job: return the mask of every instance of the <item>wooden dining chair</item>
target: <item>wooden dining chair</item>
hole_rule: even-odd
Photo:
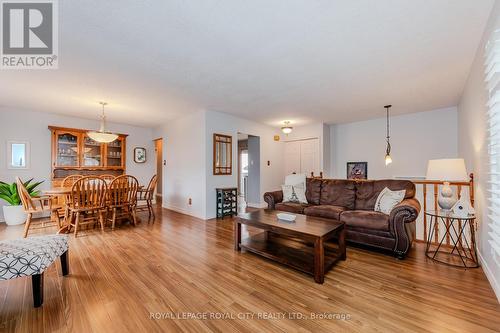
[[[84,177],[76,181],[72,187],[68,202],[69,218],[69,230],[73,227],[75,228],[74,233],[76,238],[80,227],[80,226],[99,223],[103,232],[104,228],[104,223],[105,203],[107,188],[106,182],[98,177],[88,176],[90,177]]]
[[[55,198],[56,202],[56,204],[60,205],[64,208],[59,211],[59,217],[65,221],[66,221],[69,215],[69,211],[67,203],[69,200],[69,195],[60,195]],[[83,178],[83,175],[77,174],[73,174],[75,175],[70,175],[64,178],[60,184],[60,188],[71,188],[77,180]]]
[[[104,175],[100,175],[99,178],[103,179],[108,185],[116,178],[116,176],[109,174],[102,174]]]
[[[111,227],[113,231],[117,219],[127,218],[132,222],[134,226],[137,224],[136,212],[137,200],[138,182],[135,177],[128,175],[123,175],[115,178],[111,183],[109,187],[107,210],[111,213],[111,218],[106,219],[111,222]]]
[[[72,187],[76,181],[84,177],[81,175],[77,174],[79,175],[70,175],[64,178],[61,183],[60,186],[61,188],[68,187]]]
[[[61,225],[61,221],[59,217],[59,211],[62,207],[58,205],[53,205],[53,197],[49,196],[41,196],[31,197],[29,193],[24,184],[19,177],[16,177],[16,184],[19,196],[24,210],[27,215],[23,236],[25,239],[27,236],[30,228],[32,224],[32,220],[33,214],[40,213],[50,213],[50,221],[56,220],[55,221],[60,229]],[[47,219],[43,218],[39,220],[41,227],[45,227],[54,226],[51,224],[46,225]]]
[[[152,215],[154,222],[155,216],[153,202],[157,184],[157,175],[154,175],[151,179],[149,183],[147,188],[142,188],[138,190],[137,195],[137,211],[143,211],[148,210],[148,222]]]

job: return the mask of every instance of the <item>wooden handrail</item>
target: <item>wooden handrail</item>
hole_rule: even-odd
[[[428,228],[428,220],[425,212],[428,208],[427,200],[428,188],[431,185],[434,199],[432,207],[436,210],[438,209],[438,204],[439,186],[444,184],[444,181],[432,180],[412,180],[418,190],[420,184],[422,186],[423,202],[422,219],[423,217],[423,237],[419,238],[419,234],[417,231],[417,241],[427,241],[428,233],[431,232]],[[457,186],[457,195],[460,199],[462,187],[469,187],[469,196],[472,207],[474,205],[474,176],[471,172],[469,181],[455,181],[449,182],[451,186]],[[436,243],[440,240],[439,235],[439,226],[436,222],[434,226],[434,237],[433,242]],[[445,244],[449,246],[450,244],[450,240],[449,235],[447,235]],[[446,228],[449,228],[449,221],[446,221]],[[460,238],[458,242],[462,243],[462,238]],[[461,223],[459,223],[459,230],[461,227]]]

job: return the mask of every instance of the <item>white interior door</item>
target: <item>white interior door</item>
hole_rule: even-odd
[[[319,175],[321,168],[319,138],[314,139],[310,139],[287,142],[285,144],[285,175],[289,175],[295,173],[304,173],[309,177],[313,171],[315,175]]]
[[[301,173],[301,157],[300,150],[301,146],[299,141],[295,141],[291,142],[285,142],[285,175],[289,175],[295,173]]]
[[[301,173],[305,173],[309,177],[313,171],[315,175],[319,175],[320,171],[319,139],[312,139],[304,140],[300,141],[300,145]]]

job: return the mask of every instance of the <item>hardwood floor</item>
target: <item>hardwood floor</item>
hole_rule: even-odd
[[[144,332],[175,331],[202,332],[206,331],[279,332],[486,332],[500,330],[500,307],[481,269],[458,269],[431,262],[425,258],[423,244],[417,244],[405,261],[369,251],[348,247],[347,258],[326,274],[324,285],[316,284],[311,277],[250,253],[240,253],[233,250],[233,225],[231,219],[204,221],[169,211],[158,211],[156,223],[150,224],[143,222],[136,227],[125,225],[102,233],[97,229],[81,232],[78,238],[70,237],[70,275],[62,278],[59,261],[46,271],[44,305],[37,309],[32,307],[31,281],[27,277],[0,282],[0,332]],[[22,227],[6,227],[0,227],[0,240],[22,236]],[[333,318],[311,319],[311,314],[330,316],[344,315],[343,319]],[[167,318],[171,313],[181,318],[175,319]]]

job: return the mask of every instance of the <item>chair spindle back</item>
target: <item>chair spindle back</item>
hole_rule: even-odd
[[[83,177],[75,182],[72,187],[71,194],[69,200],[69,204],[71,208],[78,209],[99,209],[104,206],[107,190],[106,182],[98,177],[88,176],[90,177]]]

